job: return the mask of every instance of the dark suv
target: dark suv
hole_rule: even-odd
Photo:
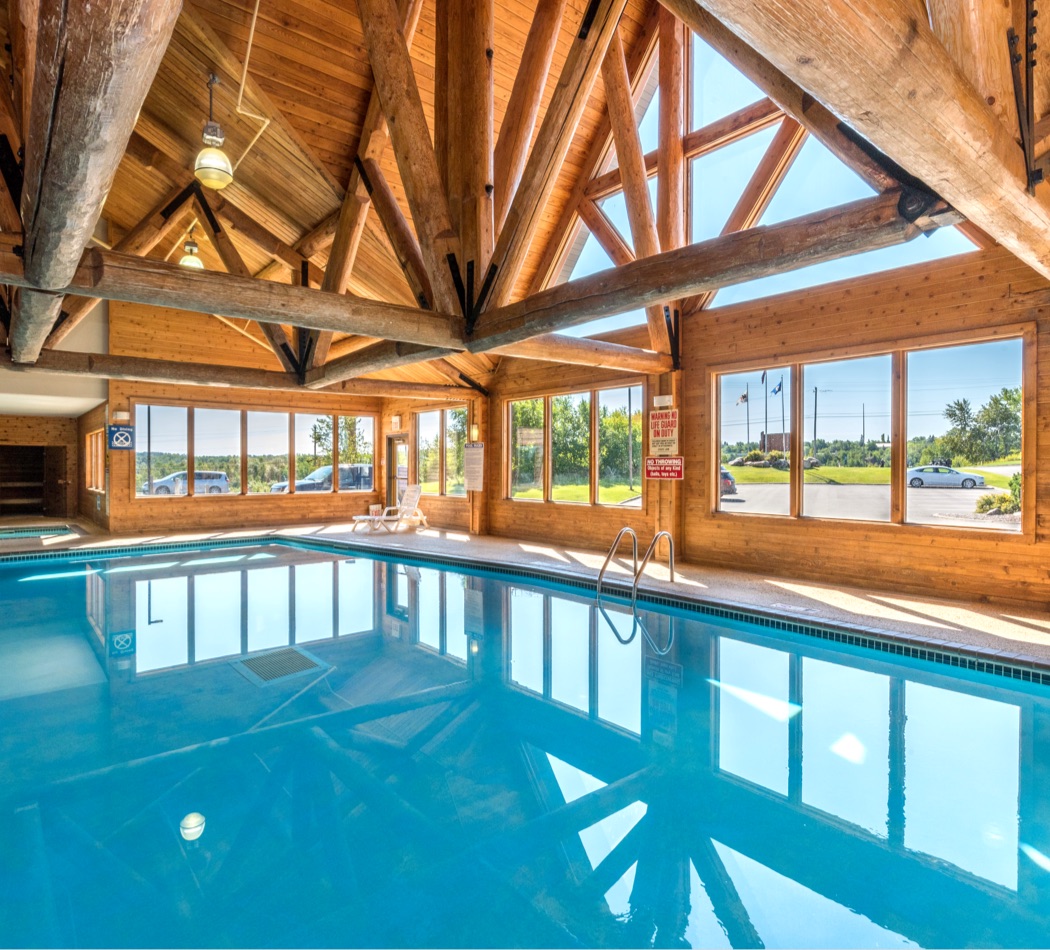
[[[348,463],[339,465],[339,474],[340,490],[371,490],[373,486],[373,465],[363,463]],[[319,468],[295,482],[295,492],[331,491],[333,487],[332,482],[332,465],[327,465]],[[271,493],[288,493],[288,480],[271,484]]]

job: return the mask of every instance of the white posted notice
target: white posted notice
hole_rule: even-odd
[[[484,487],[484,442],[479,442],[465,442],[464,461],[465,491],[482,491]]]
[[[654,457],[671,457],[679,455],[678,409],[652,409],[649,414],[650,435],[649,444],[649,454]]]

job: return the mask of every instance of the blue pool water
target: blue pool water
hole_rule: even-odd
[[[599,614],[587,589],[295,544],[162,549],[149,556],[22,560],[0,565],[0,940],[3,946],[340,947],[565,946],[748,947],[1045,946],[1050,940],[1050,688],[785,632],[742,620],[647,605],[639,633],[622,601]]]

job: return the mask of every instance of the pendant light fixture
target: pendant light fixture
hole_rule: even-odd
[[[184,267],[201,270],[205,269],[203,261],[197,255],[199,249],[198,245],[193,239],[193,234],[194,226],[191,226],[188,238],[184,245],[184,256],[180,259],[179,264]]]
[[[208,81],[209,103],[209,119],[204,128],[202,138],[205,148],[198,154],[195,164],[194,175],[204,186],[218,190],[223,188],[232,182],[234,171],[228,156],[220,149],[225,140],[222,128],[213,118],[213,88],[219,81],[217,74],[211,73]]]

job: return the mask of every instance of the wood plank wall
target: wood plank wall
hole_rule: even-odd
[[[802,292],[701,314],[685,322],[683,369],[683,449],[687,460],[680,549],[687,560],[810,580],[973,599],[1016,599],[1046,604],[1050,596],[1048,551],[1050,498],[1050,402],[1045,397],[1050,380],[1050,307],[1035,306],[1023,294],[1045,288],[1047,283],[1005,251],[999,248],[862,279],[831,290]],[[941,335],[958,343],[988,328],[1030,322],[1037,323],[1037,376],[1035,444],[1025,446],[1026,468],[1034,462],[1037,515],[1035,538],[936,527],[714,514],[712,465],[717,463],[710,408],[713,404],[711,371],[744,360],[759,368],[812,355],[847,356],[853,347],[908,345],[908,340]]]
[[[64,511],[51,513],[59,517],[71,517],[77,508],[78,464],[77,419],[62,417],[0,415],[0,445],[57,446],[66,448],[66,469],[64,477]]]
[[[77,455],[79,462],[79,471],[84,474],[77,481],[78,512],[81,517],[92,521],[104,529],[109,530],[108,493],[89,490],[86,484],[87,463],[86,454],[86,438],[88,434],[105,427],[108,421],[108,405],[104,403],[77,418]],[[106,480],[110,478],[110,461],[112,453],[107,449],[105,456]]]

